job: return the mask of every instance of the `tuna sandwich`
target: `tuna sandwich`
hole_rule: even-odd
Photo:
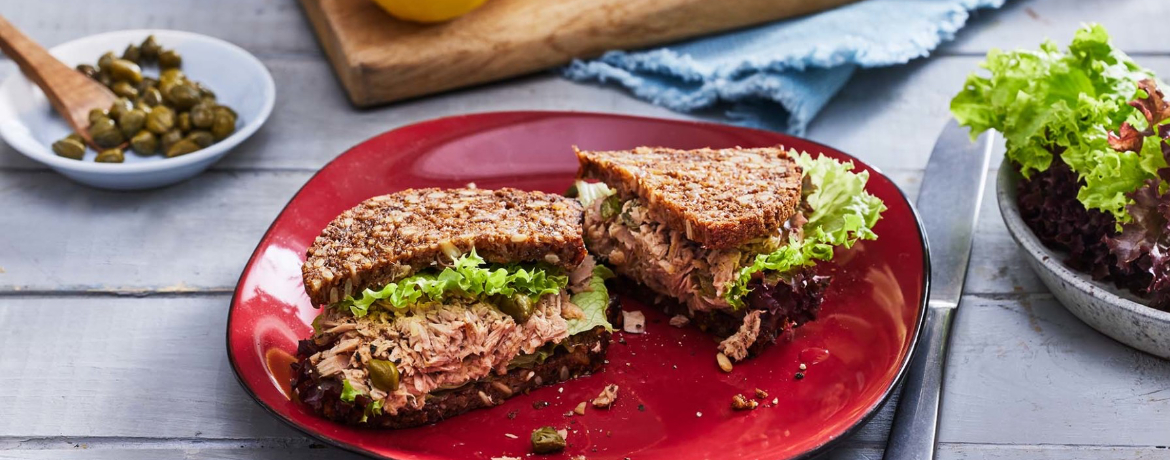
[[[627,151],[577,151],[580,166],[576,192],[585,209],[584,237],[589,250],[619,273],[646,288],[658,298],[671,298],[666,307],[720,337],[719,352],[736,361],[755,355],[786,332],[816,318],[829,279],[814,272],[815,262],[833,259],[836,248],[848,248],[858,240],[877,238],[872,229],[886,206],[864,190],[869,172],[854,172],[852,163],[778,148],[678,150],[642,147]]]
[[[302,273],[308,297],[323,310],[313,323],[313,336],[300,342],[293,380],[294,398],[325,418],[348,424],[387,428],[400,428],[427,424],[477,408],[494,406],[522,392],[598,371],[603,363],[611,328],[607,318],[610,299],[603,280],[613,274],[587,256],[581,232],[582,208],[577,201],[557,195],[508,189],[412,189],[367,200],[332,220],[308,250]]]

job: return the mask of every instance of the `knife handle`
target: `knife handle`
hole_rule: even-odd
[[[908,368],[901,398],[896,410],[884,456],[884,460],[930,460],[934,458],[945,358],[954,306],[927,308],[924,330],[921,340]]]

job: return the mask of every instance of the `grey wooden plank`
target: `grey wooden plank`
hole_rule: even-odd
[[[1170,408],[1170,362],[1128,348],[1081,323],[1048,294],[1041,294],[1005,299],[966,296],[956,321],[947,368],[939,441],[969,443],[1134,446],[1167,446]]]
[[[286,202],[311,175],[305,172],[213,172],[165,189],[129,193],[93,190],[63,179],[51,172],[6,172],[0,172],[0,195],[7,203],[0,219],[5,238],[0,239],[0,292],[50,290],[140,292],[146,290],[176,292],[196,290],[231,290],[253,248]]]
[[[992,48],[1009,49],[1020,47],[1035,47],[1048,37],[1063,46],[1070,42],[1076,29],[1083,23],[1097,22],[1107,28],[1116,45],[1130,53],[1170,55],[1170,49],[1158,41],[1149,39],[1149,30],[1156,30],[1170,13],[1170,3],[1156,0],[1011,0],[999,11],[991,10],[977,11],[966,27],[958,33],[956,40],[940,48],[940,54],[968,53],[981,54]]]
[[[104,0],[97,2],[82,0],[0,0],[0,9],[8,20],[36,41],[48,47],[101,32],[130,29],[169,29],[189,31],[208,35],[234,43],[255,54],[263,55],[282,54],[296,54],[314,57],[323,56],[307,21],[296,2],[281,0],[206,0],[182,2],[143,0]]]

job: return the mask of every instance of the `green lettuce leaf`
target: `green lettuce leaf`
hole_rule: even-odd
[[[616,192],[609,188],[607,184],[601,182],[589,183],[581,180],[577,180],[573,188],[576,192],[576,197],[581,204],[586,207],[590,206],[595,200],[605,198],[612,195]]]
[[[347,309],[356,317],[364,317],[375,302],[387,303],[396,308],[404,308],[419,301],[424,297],[432,301],[438,301],[447,296],[459,296],[471,299],[480,299],[495,295],[511,296],[519,293],[528,295],[534,302],[544,295],[560,293],[568,283],[567,275],[550,275],[548,270],[538,265],[523,266],[518,264],[498,265],[486,263],[473,249],[470,253],[464,254],[439,273],[427,272],[416,274],[385,286],[379,290],[367,289],[356,298],[351,296],[337,303],[333,307]]]
[[[363,394],[363,393],[355,389],[351,384],[348,379],[342,379],[342,383],[343,387],[342,392],[340,398],[343,402],[353,403],[356,397],[357,396]]]
[[[991,128],[1003,133],[1007,148],[1007,158],[1017,163],[1025,177],[1048,168],[1053,160],[1053,151],[1061,151],[1061,158],[1086,182],[1078,194],[1078,200],[1088,208],[1112,213],[1119,221],[1129,221],[1125,206],[1130,201],[1125,195],[1141,186],[1146,179],[1153,178],[1159,161],[1145,152],[1117,152],[1109,147],[1107,133],[1128,119],[1135,118],[1136,111],[1127,104],[1139,94],[1138,81],[1152,77],[1152,73],[1140,67],[1121,51],[1114,49],[1104,28],[1097,24],[1079,29],[1068,49],[1062,52],[1052,41],[1044,42],[1039,50],[991,51],[981,65],[990,75],[969,75],[962,91],[950,102],[951,111],[961,125],[970,127],[973,137]]]
[[[823,155],[815,159],[807,153],[796,154],[792,152],[796,161],[803,168],[805,184],[802,200],[812,211],[807,217],[808,221],[803,227],[803,239],[790,238],[789,244],[765,254],[759,254],[746,266],[740,269],[735,279],[727,289],[724,298],[734,308],[743,307],[744,298],[750,291],[748,284],[756,273],[768,271],[782,276],[797,268],[814,265],[817,260],[832,260],[835,246],[851,247],[860,239],[872,240],[878,238],[872,229],[887,208],[881,200],[865,191],[864,187],[869,177],[868,171],[852,172],[854,166],[852,162],[843,163]]]
[[[614,273],[608,268],[602,265],[596,265],[593,271],[593,275],[589,282],[589,290],[570,295],[570,301],[582,309],[585,314],[584,318],[567,320],[568,324],[568,335],[572,335],[591,330],[598,326],[602,326],[608,331],[613,331],[612,325],[607,320],[606,313],[609,303],[609,295],[604,280],[614,277]]]

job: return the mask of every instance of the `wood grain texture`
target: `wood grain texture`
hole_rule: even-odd
[[[445,23],[424,25],[397,20],[369,0],[300,0],[351,101],[357,106],[370,106],[524,74],[567,63],[573,58],[594,57],[607,50],[639,48],[686,38],[811,13],[856,0],[729,0],[714,2],[703,0],[557,0],[494,0],[464,16]]]

